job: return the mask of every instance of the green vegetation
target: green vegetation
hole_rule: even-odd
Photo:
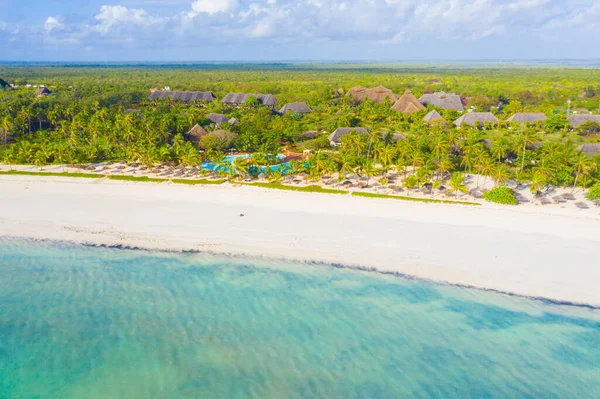
[[[126,176],[116,175],[112,175],[107,177],[111,180],[122,181],[145,182],[147,182],[162,183],[168,181],[167,179],[159,178],[152,178],[145,176]]]
[[[199,179],[195,180],[181,179],[172,179],[171,181],[176,184],[193,185],[219,185],[223,184],[227,180],[221,179],[217,180]]]
[[[600,69],[549,67],[516,68],[483,65],[468,69],[463,65],[332,65],[318,64],[244,65],[214,65],[112,67],[0,66],[0,76],[12,84],[46,84],[53,92],[52,96],[36,97],[33,88],[20,87],[0,93],[0,162],[11,164],[82,164],[123,161],[140,163],[148,167],[161,163],[196,166],[205,160],[224,167],[219,172],[222,178],[247,178],[265,173],[271,184],[279,184],[287,176],[264,167],[282,162],[271,155],[287,151],[299,153],[308,148],[314,154],[306,161],[293,161],[286,173],[312,182],[338,179],[339,185],[353,179],[359,185],[399,185],[409,190],[426,189],[432,193],[443,185],[456,194],[465,191],[465,177],[475,173],[500,185],[508,180],[529,181],[534,192],[541,192],[552,186],[587,188],[600,182],[600,156],[589,158],[575,150],[580,143],[599,141],[598,124],[585,123],[578,129],[570,130],[564,113],[569,99],[571,109],[596,111],[600,104]],[[369,88],[383,84],[397,94],[409,89],[417,96],[438,91],[453,92],[469,98],[468,107],[478,111],[493,111],[501,122],[493,125],[457,128],[450,123],[460,116],[460,112],[436,108],[447,122],[431,126],[422,119],[432,107],[407,115],[392,110],[390,100],[379,103],[367,100],[357,106],[345,93],[358,84]],[[270,93],[276,95],[280,107],[288,102],[305,101],[313,113],[279,115],[252,97],[240,107],[225,106],[220,100],[229,92]],[[210,103],[188,103],[166,100],[148,101],[150,89],[166,86],[176,90],[212,91],[217,99]],[[546,123],[511,125],[506,121],[514,112],[544,112],[548,117]],[[370,134],[349,134],[342,137],[339,147],[330,147],[328,135],[339,127],[366,127]],[[239,160],[231,167],[224,159],[224,152],[233,146],[240,151],[254,153],[251,161]],[[207,117],[211,113],[219,113],[239,121],[232,126],[228,123],[218,126]],[[111,179],[162,182],[166,179],[110,176]],[[196,135],[186,134],[197,124],[201,126]]]
[[[488,201],[501,204],[510,205],[517,205],[518,203],[517,199],[514,192],[510,188],[506,187],[497,187],[483,194],[483,198]]]
[[[596,201],[596,200],[600,200],[600,183],[596,183],[595,185],[591,187],[587,196],[588,199]]]
[[[473,202],[456,201],[446,200],[433,199],[421,198],[416,198],[412,197],[391,195],[379,194],[364,192],[353,192],[352,196],[372,198],[379,198],[400,200],[407,201],[427,203],[435,203],[454,204],[476,206],[480,206],[481,204]]]
[[[253,183],[242,183],[244,184],[257,187],[272,189],[292,191],[305,192],[315,193],[332,194],[348,194],[348,192],[343,190],[327,189],[317,185],[303,186],[291,186],[278,183],[264,183],[257,182]]]
[[[35,172],[25,171],[12,170],[8,171],[0,171],[0,175],[15,175],[38,176],[66,177],[83,178],[92,178],[94,179],[103,178],[106,176],[99,174],[83,173],[61,172]]]

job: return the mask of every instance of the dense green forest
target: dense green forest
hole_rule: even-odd
[[[575,130],[568,128],[566,109],[598,113],[600,106],[600,70],[591,68],[440,65],[249,64],[86,66],[64,65],[0,65],[0,78],[18,87],[0,92],[0,161],[14,164],[85,163],[128,160],[151,164],[161,162],[197,165],[203,160],[219,161],[231,145],[241,151],[274,154],[284,149],[299,152],[305,149],[314,150],[310,162],[294,166],[317,180],[321,175],[340,171],[341,180],[349,173],[375,176],[384,181],[389,170],[396,169],[405,174],[406,185],[432,185],[451,177],[454,172],[481,173],[501,183],[509,179],[530,181],[541,190],[550,185],[589,187],[600,179],[600,159],[588,157],[576,149],[582,142],[598,142],[600,126],[590,122]],[[385,86],[397,94],[409,89],[417,96],[438,91],[458,94],[468,99],[468,106],[475,111],[493,111],[500,120],[499,124],[456,128],[452,124],[462,113],[437,109],[447,122],[431,126],[422,119],[431,108],[408,115],[392,110],[389,101],[378,103],[367,100],[357,106],[345,93],[358,84],[366,87]],[[253,101],[236,108],[223,105],[220,100],[229,92],[275,94],[280,107],[289,102],[302,101],[312,108],[313,113],[280,115]],[[211,91],[217,99],[213,102],[188,104],[166,100],[148,101],[149,90],[167,86],[172,90]],[[549,116],[547,122],[528,125],[512,125],[505,121],[515,113],[540,111]],[[340,147],[331,148],[327,135],[339,127],[366,127],[370,135],[351,134],[343,137]],[[216,126],[205,117],[210,113],[221,113],[240,121],[234,126]],[[203,126],[209,134],[196,143],[186,140],[184,135],[196,124]],[[46,85],[53,93],[49,96],[35,96],[35,88],[24,85]],[[394,133],[402,135],[406,140],[393,141]],[[136,108],[140,113],[125,111]],[[307,136],[306,131],[318,132]]]

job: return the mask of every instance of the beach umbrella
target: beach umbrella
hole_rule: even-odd
[[[584,202],[578,202],[574,204],[576,205],[574,206],[577,206],[577,208],[582,209],[589,209],[589,206]]]

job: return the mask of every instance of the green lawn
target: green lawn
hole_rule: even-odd
[[[258,182],[254,183],[239,183],[242,184],[271,189],[285,190],[289,191],[308,192],[314,193],[337,194],[347,194],[348,192],[343,190],[329,189],[323,188],[317,185],[303,186],[305,187],[283,185],[279,183],[267,183]]]
[[[173,179],[172,182],[177,184],[192,185],[219,185],[224,184],[226,180],[222,179],[218,180],[214,180],[202,179],[197,180],[177,179]]]
[[[12,170],[10,171],[0,171],[0,175],[14,175],[37,176],[46,176],[63,177],[86,178],[103,178],[104,176],[100,174],[83,173],[61,172],[36,172],[24,171]]]
[[[407,201],[427,203],[434,203],[455,204],[475,206],[481,206],[481,203],[458,201],[444,200],[421,198],[416,198],[404,196],[400,196],[380,194],[371,193],[363,192],[353,192],[352,196],[360,197],[373,198],[379,198],[400,200]]]

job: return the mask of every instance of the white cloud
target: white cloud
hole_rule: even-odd
[[[150,16],[144,9],[132,9],[122,6],[114,6],[104,5],[100,7],[100,12],[93,18],[98,22],[91,28],[105,36],[115,27],[144,28],[161,23],[165,21],[163,18]]]
[[[221,12],[233,11],[238,5],[237,0],[195,0],[192,4],[192,8],[193,12],[198,13],[205,13],[210,15],[215,14]]]
[[[59,18],[55,17],[49,16],[46,20],[44,24],[44,28],[46,32],[50,33],[54,30],[59,30],[63,28],[64,28],[64,24],[61,22]]]
[[[166,7],[152,13],[143,8],[163,1],[138,0],[126,4],[136,4],[136,8],[119,5],[103,5],[89,20],[70,21],[58,16],[50,16],[38,29],[38,35],[54,43],[74,43],[95,48],[121,43],[125,46],[146,47],[200,47],[209,42],[217,44],[258,44],[335,42],[366,43],[373,49],[382,44],[393,46],[409,46],[415,43],[435,43],[439,48],[451,43],[458,47],[466,41],[474,42],[488,38],[505,37],[506,43],[513,43],[523,38],[556,41],[563,41],[592,36],[600,31],[600,4],[595,0],[187,0],[187,11],[172,12]],[[0,21],[0,31],[8,31],[8,25]],[[30,41],[36,41],[33,29],[29,29]]]

